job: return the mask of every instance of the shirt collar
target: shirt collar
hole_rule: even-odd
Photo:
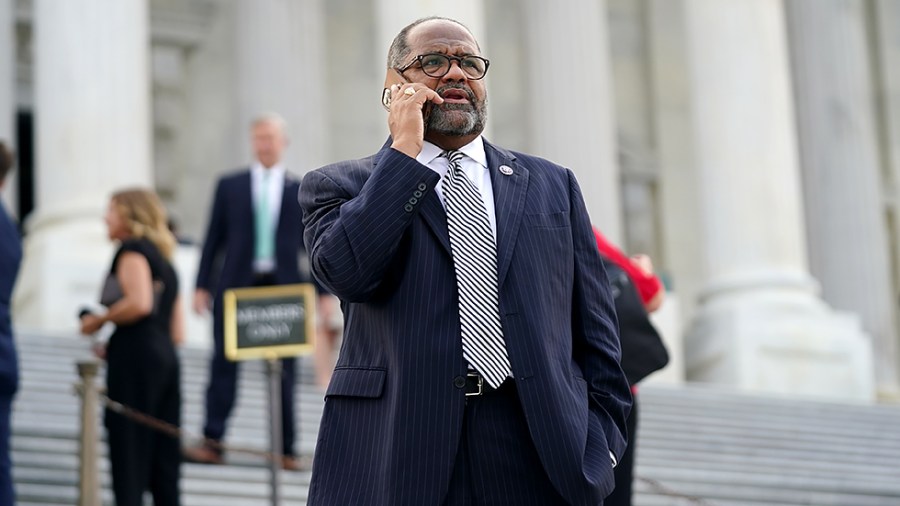
[[[473,160],[486,169],[487,167],[487,162],[483,139],[481,134],[469,143],[457,150],[461,152]],[[422,150],[415,159],[424,165],[428,165],[435,159],[439,157],[444,150],[428,141],[424,141]]]
[[[285,170],[284,165],[280,162],[267,169],[258,161],[255,161],[251,167],[251,172],[254,173],[257,177],[262,176],[264,170],[272,171],[269,174],[276,177],[283,177]]]

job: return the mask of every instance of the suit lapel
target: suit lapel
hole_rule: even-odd
[[[288,207],[290,204],[288,198],[298,199],[298,194],[291,195],[289,190],[292,186],[291,176],[285,170],[285,173],[282,184],[282,196],[280,209],[277,218],[278,221],[276,227],[276,243],[278,237],[282,237],[282,232],[281,228],[283,223],[286,221],[281,218],[287,215],[291,211]]]
[[[419,213],[435,235],[439,242],[444,248],[449,256],[451,251],[446,213],[435,190],[432,190],[425,198],[420,207]]]
[[[502,286],[510,264],[514,247],[521,223],[529,177],[529,172],[525,167],[517,163],[514,154],[496,147],[485,141],[484,145],[494,194],[497,232],[498,286]]]
[[[236,203],[236,208],[244,211],[238,213],[237,216],[246,216],[248,221],[247,228],[251,242],[255,236],[255,210],[253,204],[253,192],[252,175],[251,170],[248,169],[240,181],[241,190],[236,192],[239,199]]]

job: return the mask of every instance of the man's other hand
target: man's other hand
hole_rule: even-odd
[[[196,288],[194,295],[192,305],[194,312],[199,315],[205,315],[211,308],[211,297],[209,291],[201,288]]]

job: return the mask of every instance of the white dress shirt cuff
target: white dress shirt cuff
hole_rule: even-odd
[[[612,463],[612,467],[614,468],[616,467],[618,463],[615,455],[611,450],[609,453]]]

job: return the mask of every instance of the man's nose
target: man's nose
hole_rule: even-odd
[[[463,81],[469,79],[465,72],[461,69],[460,62],[454,60],[450,62],[450,68],[447,73],[443,77],[444,80],[451,81]]]

